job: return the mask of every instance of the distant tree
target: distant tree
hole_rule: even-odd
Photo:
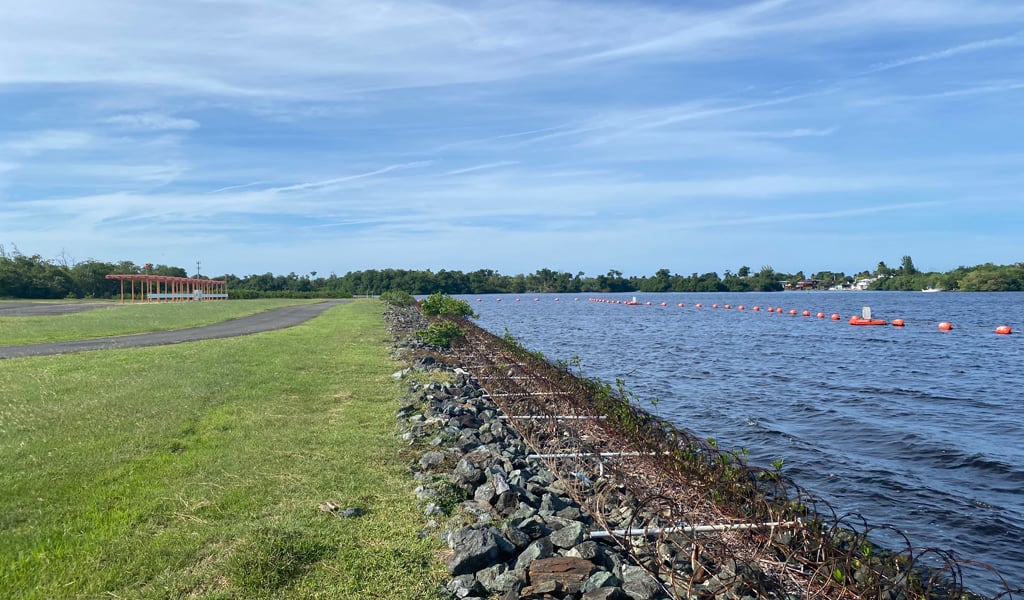
[[[905,275],[914,275],[918,273],[917,269],[916,269],[910,256],[906,255],[901,258],[901,265],[899,269],[899,273]]]

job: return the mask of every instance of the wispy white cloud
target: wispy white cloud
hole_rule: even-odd
[[[884,213],[915,212],[925,209],[930,209],[952,204],[950,200],[904,203],[887,203],[876,205],[835,210],[804,212],[790,212],[779,214],[765,214],[740,217],[730,216],[695,222],[686,222],[679,225],[679,229],[702,229],[708,227],[728,227],[763,224],[798,223],[810,221],[818,221],[841,220]]]
[[[965,54],[1003,47],[1024,45],[1024,33],[1018,33],[1013,35],[977,41],[950,47],[936,51],[905,58],[888,61],[874,65],[863,72],[866,74],[875,73],[914,64],[950,58]]]
[[[936,100],[974,96],[996,95],[1008,92],[1016,92],[1024,88],[1024,81],[1000,81],[998,82],[978,82],[966,85],[961,85],[953,89],[946,89],[938,91],[917,94],[881,95],[852,99],[848,102],[852,106],[876,106],[914,102],[924,100]]]
[[[833,135],[839,129],[836,127],[830,127],[821,129],[807,128],[797,128],[789,130],[779,131],[759,131],[743,132],[743,135],[747,135],[751,137],[768,138],[790,138],[813,137],[827,137]]]
[[[217,194],[225,192],[254,187],[268,184],[266,181],[257,181],[248,183],[233,185],[222,187],[206,192],[208,194]]]
[[[156,131],[179,130],[191,130],[196,129],[201,125],[196,121],[191,119],[175,117],[163,114],[151,112],[123,114],[106,118],[103,122],[132,131]]]
[[[378,169],[352,175],[311,182],[307,182],[280,187],[273,188],[269,191],[278,192],[287,192],[320,188],[332,187],[344,183],[376,176],[402,169],[412,169],[429,165],[431,161],[415,161],[406,163],[391,165]]]
[[[86,132],[69,130],[43,130],[20,135],[16,135],[5,144],[0,145],[23,155],[29,156],[48,151],[60,151],[81,148],[93,142],[94,136]]]
[[[496,162],[489,163],[448,171],[442,174],[445,176],[459,175],[484,170],[492,169],[519,164],[518,161],[498,161]]]

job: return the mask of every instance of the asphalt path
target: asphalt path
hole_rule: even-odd
[[[110,302],[50,302],[0,301],[0,317],[25,316],[48,316],[69,314],[110,307],[119,305],[118,303]]]
[[[331,307],[344,303],[349,300],[333,300],[312,304],[304,304],[274,309],[228,321],[192,328],[109,337],[15,346],[0,347],[0,359],[62,354],[98,350],[144,347],[241,336],[290,327],[303,323],[319,315]],[[11,314],[3,309],[3,305],[17,303],[0,303],[0,316]],[[33,314],[67,314],[55,308],[55,312]],[[47,305],[57,307],[61,305]]]

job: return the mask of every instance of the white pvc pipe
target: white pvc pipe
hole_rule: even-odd
[[[776,528],[783,528],[798,527],[802,525],[802,520],[798,519],[794,521],[761,523],[747,523],[675,527],[651,528],[644,529],[640,528],[624,529],[609,531],[596,531],[588,533],[590,538],[604,538],[616,536],[625,537],[637,537],[656,536],[665,533],[684,533],[691,534],[695,533]]]
[[[541,392],[519,393],[511,393],[487,394],[491,397],[511,397],[534,396],[568,395],[572,394],[572,392],[564,391],[555,391],[551,392]]]
[[[601,457],[636,456],[646,455],[651,456],[656,455],[656,453],[624,452],[604,452],[600,453],[572,453],[550,454],[532,454],[527,456],[527,459],[563,458],[588,457],[598,456]]]
[[[511,416],[501,415],[497,419],[548,419],[571,420],[592,420],[590,419],[602,420],[608,418],[605,416],[591,416],[585,415],[581,416],[577,415],[515,415]]]

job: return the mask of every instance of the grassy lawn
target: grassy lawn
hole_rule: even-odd
[[[379,302],[359,301],[335,307],[308,323],[290,329],[236,338],[160,347],[5,360],[0,363],[0,598],[433,598],[444,577],[436,541],[416,537],[422,521],[393,429],[398,387],[389,377],[397,367],[391,360]],[[362,508],[365,516],[344,519],[317,508],[322,501]]]
[[[56,316],[0,317],[0,346],[5,346],[82,339],[185,328],[215,323],[289,305],[312,302],[308,300],[263,299],[257,300],[234,300],[223,302],[174,303],[146,303],[115,305],[86,312]]]

